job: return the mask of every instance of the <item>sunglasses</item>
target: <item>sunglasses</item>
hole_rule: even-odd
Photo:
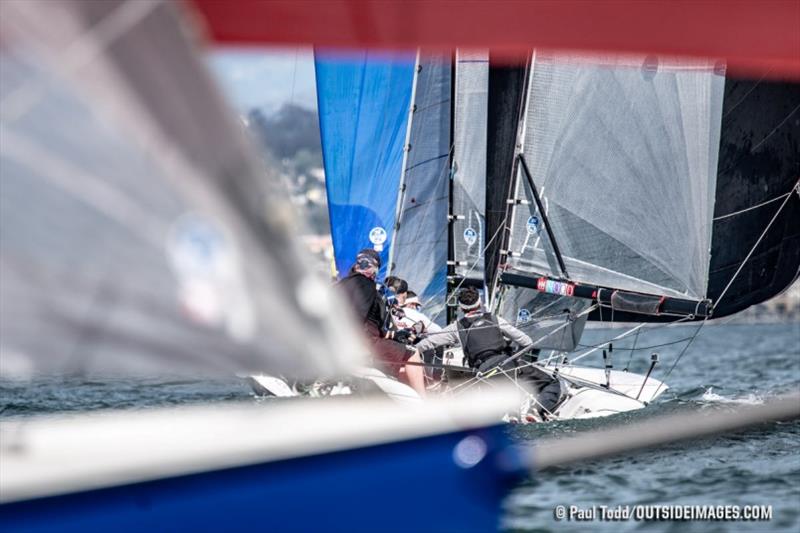
[[[357,260],[356,265],[359,269],[364,270],[371,268],[378,268],[378,264],[374,261],[368,258],[361,258]]]

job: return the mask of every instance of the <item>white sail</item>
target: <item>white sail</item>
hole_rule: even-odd
[[[264,370],[310,376],[345,371],[361,351],[348,323],[334,326],[328,289],[314,278],[290,237],[289,203],[276,174],[249,155],[246,139],[214,87],[178,16],[178,6],[161,2],[16,2],[3,3],[0,97],[2,101],[2,175],[0,223],[1,376],[42,373],[207,373]]]
[[[570,280],[639,292],[703,300],[707,285],[724,79],[709,62],[629,57],[598,57],[586,58],[536,53],[531,66],[523,130],[523,153],[540,195]],[[513,197],[530,202],[513,209],[509,264],[513,272],[563,277],[541,217],[535,206],[528,182],[520,167]]]
[[[448,192],[451,116],[451,69],[450,54],[421,51],[419,57],[408,144],[401,190],[398,201],[398,218],[391,253],[392,261],[391,274],[406,280],[410,289],[418,293],[426,315],[445,317],[440,312],[445,304],[447,288],[448,222]]]
[[[509,286],[501,286],[497,311],[499,315],[530,336],[537,348],[569,352],[576,349],[588,317],[588,312],[591,302],[585,299],[554,295],[528,288]]]
[[[455,76],[453,180],[452,212],[457,218],[453,223],[453,245],[456,276],[481,280],[484,270],[483,253],[486,243],[492,236],[485,235],[486,150],[489,60],[487,51],[466,51],[459,50],[456,54]]]

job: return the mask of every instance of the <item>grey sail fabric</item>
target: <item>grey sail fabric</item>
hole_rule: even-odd
[[[542,200],[571,280],[633,291],[700,300],[706,296],[724,80],[711,63],[650,58],[576,57],[536,53],[533,60],[526,105],[523,143],[524,155]],[[514,208],[509,246],[512,253],[509,263],[515,272],[561,276],[540,217],[532,203]],[[529,185],[521,172],[517,177],[514,198],[531,200]]]
[[[484,268],[483,252],[487,241],[491,236],[485,236],[486,150],[489,59],[487,51],[460,51],[456,52],[455,76],[453,182],[452,213],[459,218],[453,222],[453,245],[456,276],[482,280]]]
[[[587,300],[544,293],[530,288],[510,286],[501,286],[499,297],[498,314],[530,336],[537,348],[569,352],[576,349],[588,317],[586,311],[592,303]]]
[[[422,51],[419,57],[408,150],[402,183],[403,187],[399,199],[398,219],[392,251],[392,274],[407,280],[410,289],[418,293],[425,315],[445,317],[439,312],[444,308],[447,288],[448,222],[448,191],[451,115],[451,68],[450,55],[443,53],[426,53]]]
[[[324,317],[332,307],[325,284],[313,278],[291,238],[283,193],[276,175],[249,155],[246,138],[218,95],[179,18],[178,5],[159,2],[4,2],[2,66],[2,121],[0,209],[0,376],[27,377],[43,373],[63,374],[230,375],[234,372],[270,371],[308,377],[342,372],[357,362],[352,355],[362,353],[347,322]]]

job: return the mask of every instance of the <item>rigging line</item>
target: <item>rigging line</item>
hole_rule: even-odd
[[[784,200],[762,233],[745,258],[741,263],[731,278],[714,304],[716,307],[724,297],[734,281],[740,273],[744,266],[751,257],[765,236],[788,202],[792,195],[790,193]],[[800,191],[800,179],[799,177],[793,188],[793,191]]]
[[[519,379],[516,375],[512,377],[507,370],[500,369],[500,374],[506,377],[510,381],[521,391],[544,411],[546,412],[548,416],[552,417],[554,416],[552,412],[546,408],[530,390],[526,389],[519,383]],[[515,371],[522,367],[512,369]]]
[[[717,221],[738,215],[758,208],[772,203],[780,200],[793,193],[796,187],[795,185],[789,192],[785,193],[773,198],[752,206],[730,213],[713,218],[713,221]]]
[[[707,316],[700,324],[694,334],[690,337],[688,341],[662,380],[660,380],[660,383],[652,397],[652,398],[656,398],[661,388],[669,377],[674,369],[695,339],[701,330],[708,320]]]
[[[634,351],[645,350],[663,347],[672,345],[689,340],[691,336],[683,338],[668,342],[647,346],[629,348],[621,347],[614,347],[614,351],[631,351],[631,358]],[[585,345],[579,344],[578,346],[585,348],[592,347],[596,346],[590,345]],[[638,334],[635,338],[635,340],[638,339]],[[637,334],[642,330],[637,330]]]
[[[509,323],[514,328],[521,330],[537,327],[541,321],[564,317],[567,314],[561,313],[543,317],[541,317],[531,323],[518,325]],[[560,325],[545,336],[535,339],[534,342],[538,342],[561,330],[570,324],[574,323],[574,321],[568,321]],[[443,328],[441,331],[427,332],[423,338],[426,338],[444,334],[451,334],[453,331],[445,331]],[[474,326],[470,328],[470,331],[476,330],[475,331],[484,329],[495,328],[495,325],[489,325],[485,326]],[[586,314],[592,311],[595,307],[591,307],[576,316],[576,320]]]
[[[722,116],[722,120],[732,113],[734,109],[747,99],[752,92],[759,86],[768,74],[772,72],[773,68],[772,66],[763,74],[750,90],[748,90],[744,96],[735,104]]]
[[[639,329],[645,326],[647,323],[642,323],[614,338],[608,340],[608,342],[604,343],[598,347],[593,348],[585,352],[579,356],[571,360],[571,364],[600,349],[609,342],[620,340],[634,333]],[[673,326],[682,322],[693,319],[694,315],[689,315],[671,322],[670,322],[665,325],[654,328],[651,331],[668,327]]]
[[[768,134],[760,141],[749,150],[749,153],[752,154],[786,123],[799,108],[800,110],[800,104],[798,104],[793,110],[789,112],[783,120]],[[736,159],[730,166],[719,174],[722,175],[726,174],[735,167],[743,156],[743,155]]]
[[[636,334],[634,339],[633,346],[630,352],[629,358],[625,366],[624,370],[627,371],[632,360],[634,353],[636,350],[636,346],[638,341],[640,330],[637,330]]]

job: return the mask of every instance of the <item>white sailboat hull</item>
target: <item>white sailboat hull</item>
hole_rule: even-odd
[[[564,398],[548,418],[554,420],[581,419],[601,417],[641,409],[665,392],[669,388],[662,382],[654,378],[623,371],[610,370],[607,388],[605,369],[567,365],[558,367],[558,373],[565,387]],[[323,393],[313,387],[300,392],[283,379],[263,374],[247,377],[253,391],[260,395],[281,397],[304,396],[330,396],[351,394],[355,392],[349,385],[340,384],[329,386]],[[421,399],[412,388],[374,368],[362,368],[354,376],[360,380],[366,380],[391,399],[403,403],[419,403]],[[458,369],[460,349],[450,349],[445,355],[445,362]],[[556,367],[544,367],[554,371]]]

